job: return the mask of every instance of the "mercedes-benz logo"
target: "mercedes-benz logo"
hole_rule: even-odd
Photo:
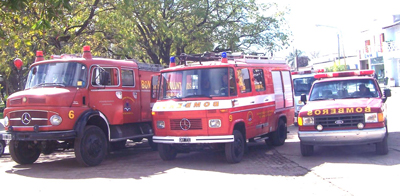
[[[185,118],[184,118],[180,121],[180,125],[181,129],[186,131],[187,130],[191,127],[191,124],[189,120]]]
[[[28,125],[31,121],[32,119],[30,114],[26,112],[22,114],[21,120],[24,125]]]

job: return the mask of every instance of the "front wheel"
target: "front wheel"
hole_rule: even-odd
[[[85,166],[95,166],[100,164],[105,158],[107,150],[107,141],[104,133],[99,127],[91,125],[92,126],[86,126],[81,136],[76,138],[74,146],[75,155],[79,163]]]
[[[225,154],[227,162],[232,163],[239,163],[242,159],[244,154],[245,148],[245,141],[243,136],[241,132],[237,130],[234,130],[233,132],[234,138],[234,142],[228,143],[225,144]]]
[[[38,158],[40,155],[41,151],[38,145],[36,144],[32,141],[19,141],[11,140],[9,144],[9,148],[12,159],[16,162],[20,164],[31,164],[35,162]]]
[[[4,152],[6,144],[4,140],[0,140],[0,158],[4,153]]]
[[[312,145],[305,145],[300,142],[300,147],[302,156],[311,156],[314,152],[314,146]]]
[[[167,161],[175,159],[177,155],[177,151],[172,145],[168,144],[158,144],[158,149],[160,157],[165,161]]]

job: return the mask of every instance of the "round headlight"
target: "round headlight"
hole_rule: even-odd
[[[358,123],[357,126],[358,129],[363,129],[364,128],[364,124],[362,123]]]
[[[51,124],[55,126],[60,125],[62,121],[62,118],[58,115],[53,115],[52,117],[51,115],[50,122]]]
[[[323,129],[323,127],[320,123],[318,126],[317,124],[317,129],[318,131],[322,131]]]
[[[8,126],[9,124],[9,118],[6,116],[4,119],[4,126]]]

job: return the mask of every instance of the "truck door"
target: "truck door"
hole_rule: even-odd
[[[121,90],[119,87],[119,69],[115,67],[108,67],[92,66],[91,71],[91,83],[89,89],[90,89],[89,102],[91,108],[98,110],[105,115],[111,125],[114,124],[121,124],[123,107],[121,100],[122,96]],[[101,79],[102,72],[108,72],[109,76],[108,81],[105,81],[104,84],[101,84]]]
[[[284,102],[283,88],[282,79],[280,71],[271,71],[273,82],[275,98],[275,108],[276,110],[284,108]]]
[[[160,74],[156,74],[158,75],[152,75],[151,84],[151,97],[150,104],[150,108],[151,110],[153,106],[158,98],[159,82]]]
[[[140,101],[141,97],[140,90],[140,83],[138,77],[138,71],[137,69],[127,68],[122,68],[121,70],[122,86],[122,93],[123,115],[123,122],[124,124],[129,123],[139,122],[142,120],[141,117],[141,105]]]

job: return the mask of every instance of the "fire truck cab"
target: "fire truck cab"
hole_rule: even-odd
[[[283,145],[287,136],[287,126],[293,124],[294,105],[293,100],[293,91],[290,70],[284,61],[274,60],[241,58],[227,57],[226,52],[220,55],[199,56],[187,55],[181,56],[179,60],[184,61],[183,65],[175,66],[175,58],[171,58],[172,66],[161,71],[159,86],[159,96],[152,110],[155,133],[152,140],[158,144],[159,155],[164,160],[173,160],[179,153],[202,149],[224,149],[227,162],[236,163],[241,162],[246,146],[246,140],[253,141],[257,139],[261,139],[272,145]],[[196,62],[187,63],[191,60]]]
[[[133,60],[118,60],[102,58],[92,58],[89,46],[84,46],[82,56],[69,55],[53,56],[51,60],[44,60],[42,51],[38,51],[36,62],[30,66],[25,89],[9,96],[4,114],[5,131],[0,134],[2,140],[10,140],[9,144],[10,154],[14,161],[21,164],[30,164],[36,161],[41,153],[48,154],[60,149],[74,148],[75,155],[78,162],[85,166],[94,166],[100,164],[108,152],[125,146],[127,140],[140,141],[144,138],[148,138],[151,145],[153,133],[151,121],[150,96],[150,82],[152,74],[158,74],[163,66],[140,63]]]
[[[302,94],[308,95],[312,85],[315,80],[314,75],[318,73],[324,72],[324,69],[319,69],[317,70],[309,70],[297,71],[291,72],[293,81],[294,91],[295,115],[294,113],[294,125],[298,126],[297,121],[298,113],[300,110],[304,105],[300,98]]]
[[[318,80],[314,82],[307,99],[305,95],[301,95],[301,99],[306,105],[299,111],[298,123],[299,127],[298,136],[300,140],[300,145],[302,156],[309,156],[313,154],[315,146],[357,145],[362,144],[376,144],[376,153],[383,155],[388,153],[388,143],[387,145],[388,134],[386,112],[386,99],[392,95],[390,89],[386,89],[382,92],[378,82],[373,78],[374,70],[362,70],[360,71],[354,71],[327,73],[316,74],[314,77]]]

